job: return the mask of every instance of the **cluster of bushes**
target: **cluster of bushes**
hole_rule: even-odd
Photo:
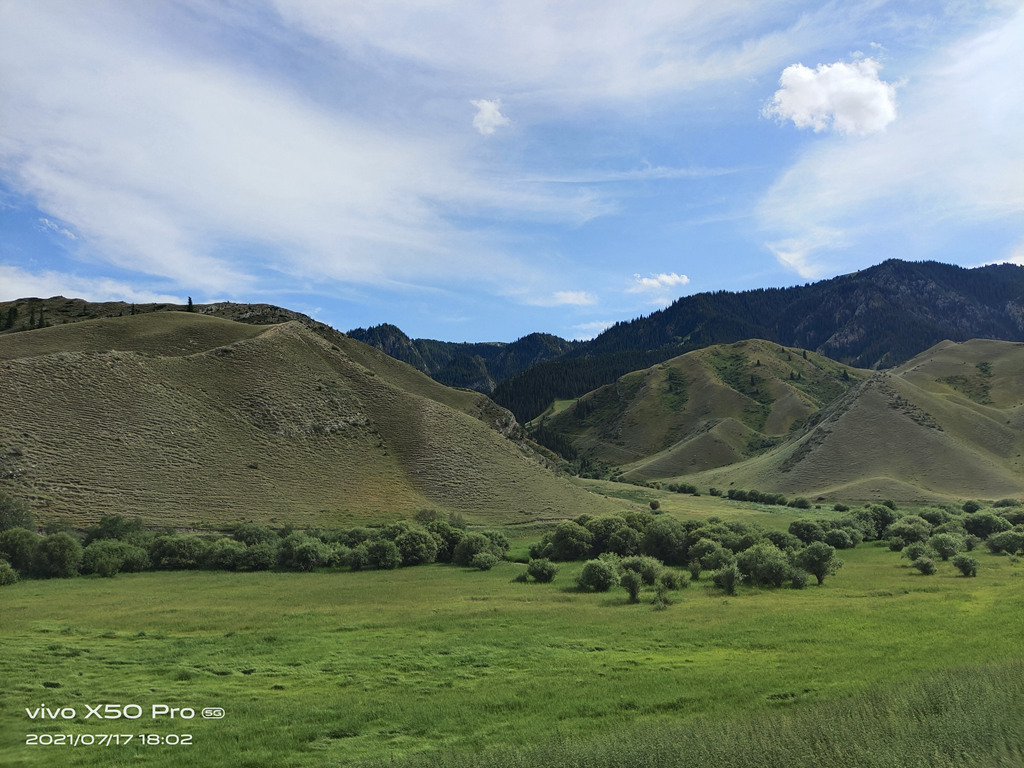
[[[819,584],[843,564],[836,558],[836,548],[823,541],[805,542],[792,533],[764,530],[757,526],[714,518],[686,521],[644,512],[625,512],[620,514],[595,517],[586,515],[561,523],[530,549],[530,557],[546,561],[587,561],[582,576],[593,589],[588,573],[605,572],[604,581],[611,579],[607,572],[610,563],[634,562],[635,557],[648,564],[655,563],[666,573],[665,566],[685,567],[695,582],[706,572],[711,572],[712,583],[730,593],[741,583],[765,587],[779,587],[788,581],[794,588],[802,588],[813,575]]]
[[[352,570],[387,569],[439,562],[487,570],[505,557],[510,541],[498,531],[470,532],[458,518],[441,519],[436,513],[422,512],[415,521],[402,521],[376,528],[279,530],[253,523],[239,524],[228,537],[146,531],[141,522],[118,515],[106,516],[82,538],[65,531],[42,536],[22,526],[0,531],[0,584],[10,583],[20,577],[64,577],[95,573],[108,578],[124,571],[206,569],[237,571],[283,570],[309,571],[323,567],[346,567]]]
[[[912,566],[926,576],[936,572],[935,560],[949,561],[965,576],[976,576],[979,561],[968,553],[983,544],[992,553],[1014,555],[1024,553],[1024,510],[1016,500],[1006,499],[995,503],[992,510],[984,510],[979,502],[967,502],[961,509],[933,508],[920,510],[915,514],[901,514],[891,502],[867,506],[853,510],[838,504],[836,510],[848,513],[835,520],[797,520],[790,525],[789,532],[805,543],[823,542],[837,549],[855,546],[862,541],[880,541],[909,560]]]

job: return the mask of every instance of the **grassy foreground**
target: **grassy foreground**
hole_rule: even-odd
[[[467,765],[1010,766],[1024,763],[1024,563],[982,552],[978,578],[964,579],[944,562],[935,576],[923,577],[885,548],[866,545],[842,553],[847,565],[818,589],[749,591],[727,598],[698,581],[666,611],[626,603],[625,591],[585,595],[570,590],[578,564],[566,564],[551,585],[509,583],[523,566],[507,562],[484,573],[437,565],[383,572],[277,573],[169,572],[19,583],[0,591],[0,763],[10,766],[172,766]],[[25,746],[26,734],[143,734],[192,734],[192,745],[148,745],[138,738],[119,746]],[[84,720],[87,705],[140,705],[141,719]],[[43,706],[76,708],[75,720],[31,720],[25,711]],[[195,708],[195,719],[149,718],[152,705]],[[224,707],[225,719],[201,719],[204,707]]]

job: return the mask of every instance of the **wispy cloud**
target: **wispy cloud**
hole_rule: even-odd
[[[896,85],[882,81],[879,77],[880,63],[870,57],[847,63],[819,64],[814,70],[800,63],[789,66],[782,73],[780,80],[781,86],[763,112],[764,116],[793,121],[798,128],[812,128],[816,133],[830,129],[841,134],[864,135],[881,131],[897,118]]]
[[[90,301],[121,301],[139,303],[182,303],[182,297],[167,293],[143,289],[120,281],[104,278],[85,277],[48,270],[35,273],[11,266],[0,265],[0,301],[29,297],[47,298],[57,296],[83,298]]]
[[[51,231],[73,241],[79,238],[71,231],[44,217],[38,220],[43,229]]]
[[[690,281],[689,277],[682,274],[678,274],[674,273],[667,273],[653,274],[649,277],[645,277],[637,273],[633,277],[633,282],[627,292],[636,293],[650,291],[662,291],[668,288],[678,288],[687,285]]]

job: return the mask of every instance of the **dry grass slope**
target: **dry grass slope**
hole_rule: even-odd
[[[1024,489],[1024,345],[1018,343],[978,340],[961,343],[944,342],[889,372],[878,373],[822,411],[820,418],[785,444],[764,455],[725,469],[700,474],[696,480],[723,487],[733,484],[737,487],[836,498],[925,500],[974,497],[990,499],[1020,495]]]
[[[302,525],[338,525],[401,517],[425,507],[461,513],[480,522],[510,522],[579,514],[608,504],[547,471],[533,453],[498,432],[515,433],[515,421],[480,394],[450,389],[360,343],[339,335],[334,344],[295,321],[273,326],[248,325],[199,314],[166,312],[86,321],[0,337],[0,482],[6,490],[30,499],[40,519],[86,525],[106,513],[143,514],[152,525],[208,528],[248,519]]]

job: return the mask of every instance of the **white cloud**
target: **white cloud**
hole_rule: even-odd
[[[798,63],[783,70],[780,80],[781,86],[763,112],[766,116],[792,120],[798,128],[812,128],[816,133],[830,129],[842,134],[866,135],[883,130],[897,117],[896,86],[881,80],[878,74],[882,64],[871,58],[866,58],[847,63],[819,64],[815,70]]]
[[[51,271],[32,273],[13,266],[0,265],[0,302],[29,297],[47,298],[57,296],[83,299],[96,302],[109,301],[121,301],[137,303],[183,303],[182,297],[143,289],[109,278],[97,277],[83,277]]]
[[[43,1],[4,5],[0,34],[0,101],[6,109],[0,138],[0,171],[9,185],[54,220],[64,221],[94,258],[210,293],[240,295],[259,287],[261,269],[308,280],[397,286],[443,280],[457,274],[477,283],[495,285],[543,270],[502,254],[490,236],[452,223],[453,214],[577,224],[611,210],[593,191],[510,183],[475,161],[443,125],[381,124],[379,118],[312,100],[280,78],[264,77],[248,66],[176,47],[152,15],[168,10],[161,5],[73,4]]]
[[[649,277],[644,277],[639,274],[634,274],[633,279],[633,283],[627,292],[636,293],[651,291],[662,291],[669,288],[678,288],[686,285],[691,281],[688,276],[675,273],[661,273],[659,274],[653,274]]]
[[[40,218],[39,221],[43,228],[61,235],[67,239],[72,240],[77,240],[78,238],[74,233],[67,229],[46,218]]]
[[[757,204],[756,214],[768,245],[780,261],[801,275],[812,276],[861,268],[877,258],[877,249],[864,244],[870,242],[909,256],[931,257],[961,228],[1000,222],[1012,228],[1024,226],[1024,143],[1020,139],[1020,128],[1024,123],[1024,79],[1019,77],[1020,51],[1024,45],[1024,9],[982,31],[937,51],[910,76],[901,96],[901,117],[886,130],[852,142],[815,142],[785,171]],[[920,248],[916,254],[908,246]]]
[[[606,329],[615,324],[611,321],[595,321],[572,326],[577,333],[572,335],[572,339],[584,341],[593,339]]]
[[[530,306],[547,307],[568,306],[590,306],[597,303],[597,297],[587,291],[558,291],[548,294],[532,296],[516,292],[508,293],[515,298],[520,302]]]
[[[478,110],[473,119],[473,125],[481,135],[493,135],[497,128],[510,125],[510,121],[500,110],[501,104],[500,100],[490,100],[482,99],[469,102]]]

